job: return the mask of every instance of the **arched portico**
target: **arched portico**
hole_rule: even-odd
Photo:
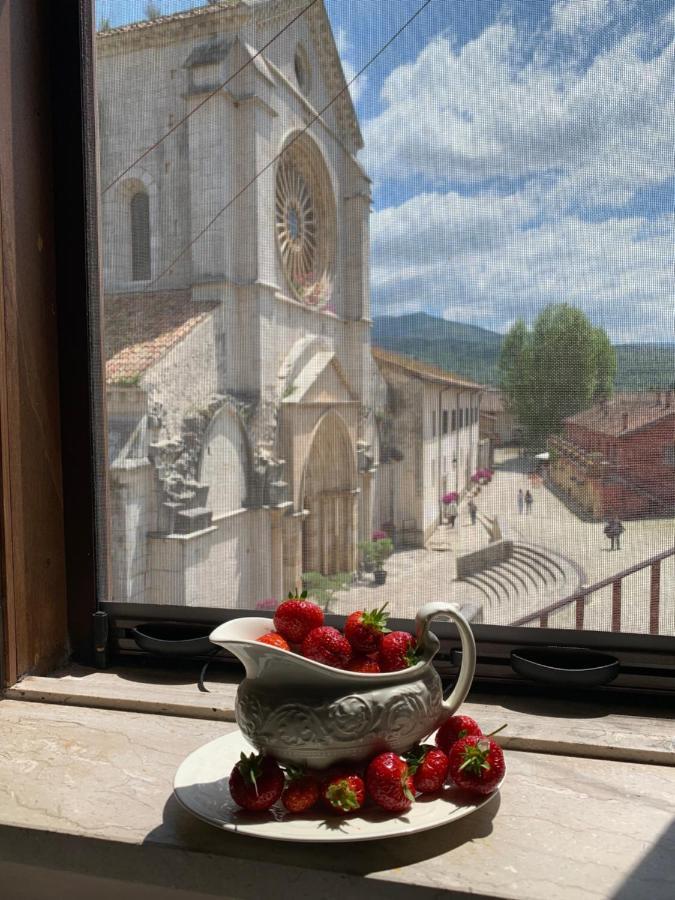
[[[303,523],[302,544],[302,570],[319,572],[325,575],[353,571],[355,564],[355,529],[357,486],[355,456],[348,430],[343,420],[337,413],[330,411],[323,416],[315,429],[304,473],[302,488],[303,507],[308,513]]]

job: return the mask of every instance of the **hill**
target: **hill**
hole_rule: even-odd
[[[421,312],[397,317],[389,316],[374,318],[372,340],[375,345],[426,362],[432,363],[455,373],[483,383],[496,383],[497,377],[496,365],[503,337],[497,333],[477,326],[440,319]]]
[[[455,373],[486,384],[497,384],[497,363],[503,338],[499,333],[473,325],[441,319],[424,313],[416,313],[398,317],[386,316],[374,318],[372,340],[375,345],[425,362],[432,363]],[[617,363],[616,390],[666,389],[675,386],[675,344],[653,343],[628,343],[616,345]]]

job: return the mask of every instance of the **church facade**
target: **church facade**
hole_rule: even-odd
[[[371,356],[368,270],[370,183],[356,158],[362,139],[323,3],[317,3],[260,53],[261,48],[307,5],[303,0],[253,0],[236,4],[224,2],[99,33],[97,41],[106,373],[109,449],[109,500],[114,600],[200,607],[252,607],[298,586],[303,572],[342,573],[356,568],[358,542],[369,537],[373,526],[373,482],[379,458],[374,394],[378,376]],[[129,163],[165,135],[164,139],[127,172]]]

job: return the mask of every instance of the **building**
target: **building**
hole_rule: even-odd
[[[372,532],[372,484],[377,455],[368,284],[370,182],[355,157],[363,142],[336,47],[323,3],[315,4],[261,54],[257,52],[305,6],[294,0],[253,0],[236,5],[224,1],[102,32],[97,40],[105,301],[106,370],[110,460],[109,501],[113,547],[113,600],[201,606],[254,606],[262,598],[283,596],[307,570],[328,573],[355,569],[358,543]],[[166,138],[127,172],[130,161],[174,128]],[[339,93],[336,99],[309,129],[309,121]]]
[[[614,515],[625,518],[672,513],[675,509],[675,398],[672,392],[651,392],[636,394],[624,394],[598,404],[565,420],[563,436],[549,439],[551,458],[549,469],[552,480],[574,504],[578,505],[585,513],[599,519]]]
[[[492,387],[485,387],[481,399],[481,436],[489,438],[493,447],[512,444],[522,440],[523,432],[519,425],[516,417],[508,408],[504,393],[499,389]]]
[[[481,385],[455,376],[439,368],[375,347],[372,352],[384,386],[385,401],[378,411],[379,439],[380,450],[375,503],[375,523],[391,533],[398,545],[423,546],[439,524],[444,494],[455,491],[462,495],[469,486],[471,475],[488,461],[481,456],[479,428]]]

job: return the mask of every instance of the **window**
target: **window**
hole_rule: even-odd
[[[443,435],[448,435],[448,410],[443,410],[442,415],[442,431]]]
[[[294,71],[298,85],[303,93],[307,95],[310,89],[310,72],[309,63],[306,50],[302,45],[299,45],[296,51],[294,59]]]
[[[185,1],[179,12],[140,24],[126,7],[95,37],[98,84],[105,99],[99,146],[84,146],[91,195],[74,206],[94,208],[94,152],[100,160],[101,268],[123,275],[96,295],[97,273],[59,293],[65,444],[76,445],[75,417],[85,433],[76,455],[81,467],[80,516],[97,499],[97,584],[87,586],[116,621],[126,649],[134,649],[127,625],[136,617],[212,620],[277,601],[317,564],[324,578],[355,570],[358,541],[381,525],[419,537],[439,502],[435,471],[424,471],[420,413],[428,385],[472,392],[494,377],[495,349],[515,307],[530,323],[547,310],[471,299],[456,322],[407,305],[400,287],[414,269],[404,257],[428,247],[442,225],[423,190],[402,202],[394,189],[371,195],[371,176],[390,180],[399,163],[418,184],[414,154],[404,160],[374,98],[397,104],[396,92],[379,92],[404,62],[400,55],[354,103],[334,98],[334,135],[297,112],[297,91],[289,82],[270,89],[270,112],[244,116],[247,101],[206,102],[198,110],[190,98],[213,89],[213,66],[231,72],[229,34],[247,13]],[[575,642],[617,637],[667,637],[671,632],[673,498],[656,462],[670,459],[672,446],[646,442],[670,421],[666,387],[650,392],[623,362],[620,334],[646,335],[646,344],[657,343],[660,297],[653,295],[655,319],[644,317],[639,304],[615,304],[610,313],[590,296],[570,303],[617,342],[614,392],[604,401],[592,394],[561,423],[515,421],[512,407],[494,382],[494,408],[485,410],[497,444],[494,481],[480,486],[480,510],[513,518],[532,546],[545,540],[551,568],[562,572],[553,610],[549,582],[535,595],[509,591],[491,606],[469,580],[461,587],[483,610],[485,628],[497,608],[503,623],[517,629],[507,640],[538,641],[537,628],[577,631]],[[477,407],[451,409],[450,491],[472,492],[477,445],[462,429],[479,418]],[[550,239],[562,252],[596,245],[570,242],[567,211],[544,222],[536,217],[508,225],[510,239]],[[661,229],[670,227],[654,201],[633,244],[650,248],[648,270],[660,273]],[[480,337],[482,354],[467,358],[445,339],[453,329],[487,327],[487,307],[502,331]],[[517,189],[527,180],[522,142],[490,164]],[[616,503],[627,530],[620,554],[603,551],[602,522]],[[622,446],[617,483],[606,480],[601,439],[615,432]],[[577,226],[612,242],[597,206],[575,209]],[[447,171],[437,172],[439,191],[454,210],[464,195]],[[472,94],[461,126],[473,134],[473,121],[488,123],[490,111]],[[349,612],[357,601],[356,592],[339,590],[326,600],[331,614]],[[404,254],[391,231],[417,203],[424,214],[412,216]],[[222,35],[199,25],[205,46],[191,59],[193,26],[217,16]],[[68,352],[90,327],[89,352],[79,373]],[[302,29],[277,45],[288,74]],[[530,488],[535,506],[517,519],[517,483]],[[364,174],[359,153],[363,121],[375,146]],[[550,199],[547,177],[533,173],[532,204]],[[524,270],[504,246],[499,279]],[[146,189],[122,197],[118,189],[132,172]],[[571,284],[587,288],[579,258],[566,272]],[[494,182],[473,185],[481,202],[493,203]],[[515,428],[527,429],[525,453],[509,443]],[[265,81],[265,50],[246,75]],[[411,81],[423,115],[425,91],[445,89]],[[561,379],[572,367],[557,358],[546,363]],[[535,331],[525,327],[514,335],[534,350]],[[79,111],[71,107],[67,134],[79,134]],[[88,221],[88,248],[94,256],[97,222]],[[77,559],[77,529],[68,526],[69,552]],[[551,166],[561,189],[572,186],[562,168]],[[461,18],[450,12],[443,28],[463,29]],[[64,460],[70,487],[78,480],[73,461]],[[426,39],[445,39],[431,19]],[[267,147],[264,160],[241,149]],[[401,606],[393,614],[407,620],[414,610]],[[68,221],[62,192],[58,222]],[[579,596],[580,583],[602,586]],[[57,265],[80,250],[64,248]],[[523,41],[522,22],[508,34]],[[605,61],[620,74],[626,61]],[[572,81],[585,69],[569,63]],[[166,104],[158,115],[157,96],[164,91]],[[233,186],[256,185],[237,197]],[[446,434],[446,417],[431,426]],[[91,125],[96,97],[85,111]],[[85,624],[89,610],[70,619]],[[638,159],[629,179],[640,180]],[[668,119],[649,107],[658,124]],[[87,460],[93,443],[96,470]],[[575,54],[571,41],[559,53]],[[420,223],[436,223],[427,235]]]
[[[149,280],[151,276],[151,246],[149,200],[147,193],[138,190],[132,197],[129,205],[130,217],[132,280],[137,281]]]

